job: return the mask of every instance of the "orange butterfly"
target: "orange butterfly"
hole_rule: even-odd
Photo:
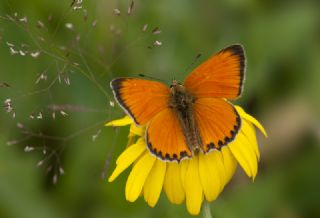
[[[234,106],[225,99],[235,99],[241,94],[244,77],[245,63],[245,56],[243,46],[236,44],[228,47],[222,50],[196,68],[185,80],[183,85],[174,80],[170,88],[160,82],[134,78],[117,78],[111,81],[111,86],[116,100],[126,113],[133,118],[134,122],[138,125],[147,125],[145,140],[149,150],[157,157],[163,160],[170,161],[180,161],[185,158],[189,158],[198,152],[206,153],[213,149],[219,149],[233,140],[239,131],[241,124],[241,120]]]

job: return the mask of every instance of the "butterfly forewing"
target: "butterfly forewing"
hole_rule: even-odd
[[[241,94],[244,77],[245,65],[245,56],[243,47],[240,45],[232,45],[222,50],[210,58],[195,69],[192,72],[186,79],[184,83],[185,87],[193,94],[198,98],[205,97],[211,97],[233,99],[237,98]]]
[[[134,119],[135,123],[139,125],[143,125],[150,121],[155,115],[164,109],[168,107],[169,92],[169,88],[163,84],[159,82],[133,78],[119,78],[112,80],[110,84],[115,96],[116,100],[127,113],[129,115]]]

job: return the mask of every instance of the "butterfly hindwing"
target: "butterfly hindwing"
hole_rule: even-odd
[[[164,109],[167,108],[169,96],[169,88],[163,84],[159,82],[155,81],[150,81],[142,79],[130,78],[118,78],[111,81],[110,85],[113,91],[115,97],[117,101],[124,110],[134,119],[135,123],[139,125],[143,125],[150,121],[155,115]]]
[[[195,69],[192,72],[186,79],[184,83],[185,87],[193,94],[197,97],[211,97],[220,98],[235,99],[241,94],[244,77],[245,65],[245,55],[244,50],[242,46],[238,44],[232,45],[222,50],[210,58]]]
[[[159,113],[152,119],[147,127],[146,132],[146,142],[148,147],[151,152],[158,157],[163,160],[172,161],[179,161],[185,158],[192,156],[192,152],[187,145],[185,139],[182,129],[181,125],[179,122],[177,115],[174,110],[168,108],[163,110]]]
[[[198,130],[199,131],[202,143],[202,148],[205,153],[213,149],[219,149],[223,146],[226,145],[234,139],[240,128],[241,124],[241,120],[239,115],[233,105],[227,101],[223,99],[213,98],[201,98],[197,99],[194,105],[194,115]]]

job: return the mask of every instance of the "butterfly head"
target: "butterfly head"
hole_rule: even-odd
[[[179,85],[182,86],[182,84],[176,80],[174,78],[170,87],[171,87],[171,88]]]
[[[172,84],[170,86],[171,93],[180,92],[184,91],[185,89],[185,88],[181,83],[174,79],[172,82]]]

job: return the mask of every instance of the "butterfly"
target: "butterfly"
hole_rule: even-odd
[[[245,66],[245,53],[242,45],[236,44],[227,47],[218,52],[194,69],[186,78],[182,84],[173,79],[171,87],[157,81],[153,81],[137,78],[117,78],[112,80],[110,85],[116,100],[125,112],[133,119],[135,124],[139,126],[146,125],[145,141],[150,152],[162,160],[179,162],[186,158],[190,158],[194,155],[200,152],[207,153],[214,149],[219,149],[234,140],[241,126],[241,119],[233,104],[228,101],[236,99],[241,95],[243,86]]]

